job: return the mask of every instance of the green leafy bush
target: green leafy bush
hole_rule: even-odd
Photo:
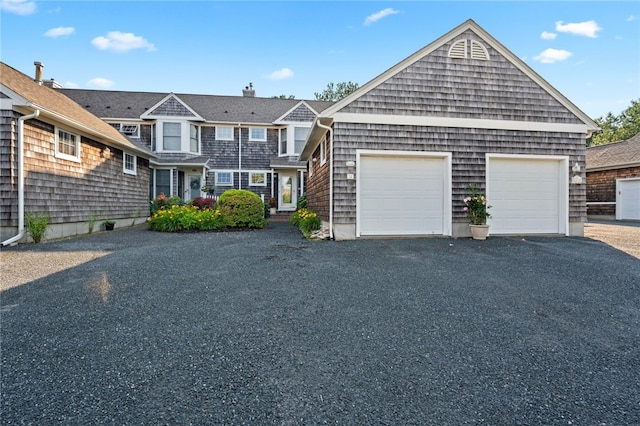
[[[233,189],[225,191],[218,199],[218,207],[226,225],[235,228],[262,228],[265,222],[264,215],[264,203],[258,195],[250,191]]]
[[[299,209],[303,209],[307,208],[307,196],[306,194],[299,197],[298,197],[296,206],[298,210]]]
[[[162,209],[166,209],[170,208],[175,205],[179,206],[184,204],[181,198],[175,195],[168,197],[162,192],[158,197],[154,198],[151,204],[151,214],[153,215],[158,211]]]
[[[295,211],[290,217],[289,221],[293,226],[297,226],[300,230],[305,236],[309,236],[313,231],[320,229],[321,225],[321,221],[319,217],[316,213],[311,210],[304,208],[302,208]]]
[[[27,213],[25,216],[25,224],[29,234],[35,243],[39,243],[45,235],[48,228],[48,225],[51,217],[47,214],[37,212],[35,213]]]

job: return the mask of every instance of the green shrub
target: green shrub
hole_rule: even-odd
[[[289,221],[292,226],[297,226],[300,230],[305,236],[309,236],[313,231],[320,229],[321,225],[321,221],[317,213],[305,208],[303,208],[295,211],[290,217]]]
[[[166,209],[170,208],[175,205],[179,206],[184,204],[181,198],[175,195],[168,197],[162,192],[158,197],[154,198],[151,204],[151,214],[153,215],[158,211],[162,209]]]
[[[297,209],[303,209],[307,208],[307,196],[306,194],[301,196],[297,199],[297,205],[296,203]]]
[[[218,205],[221,215],[223,216],[225,225],[234,228],[262,228],[265,222],[264,215],[264,203],[258,195],[250,191],[233,189],[225,191],[218,199]]]
[[[88,233],[91,234],[95,228],[95,224],[99,221],[100,216],[96,213],[90,213],[88,216],[87,220],[88,224]]]
[[[47,214],[37,212],[35,213],[27,213],[25,216],[25,224],[29,234],[35,243],[39,243],[45,235],[48,228],[48,225],[51,217]]]

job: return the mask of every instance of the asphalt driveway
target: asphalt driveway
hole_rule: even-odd
[[[273,223],[263,231],[174,235],[149,232],[140,227],[8,250],[20,252],[109,252],[88,262],[1,292],[1,423],[6,424],[343,424],[640,425],[640,261],[603,243],[583,238],[494,238],[481,242],[465,239],[370,240],[346,242],[308,242],[286,223]]]

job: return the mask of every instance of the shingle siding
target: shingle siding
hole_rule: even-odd
[[[32,119],[25,122],[24,129],[25,151],[25,212],[47,212],[51,217],[50,224],[63,224],[86,221],[90,213],[97,213],[103,218],[117,219],[121,218],[142,217],[148,213],[149,161],[137,156],[137,176],[123,173],[123,151],[109,146],[110,153],[106,159],[101,156],[106,145],[81,136],[81,163],[55,158],[55,143],[54,126],[39,120]],[[17,227],[17,194],[15,190],[6,191],[4,183],[8,177],[3,176],[2,207],[2,227]],[[14,189],[16,180],[15,169],[11,169],[11,179]]]
[[[320,146],[316,149],[311,158],[316,161],[311,161],[311,167],[313,168],[312,177],[307,179],[307,207],[318,214],[322,220],[329,221],[330,187],[330,175],[330,163],[329,158],[331,146],[330,141],[327,141],[327,161],[321,165],[320,152]]]
[[[334,123],[334,138],[341,142],[334,147],[334,219],[335,223],[355,223],[356,219],[355,181],[346,179],[347,170],[346,161],[356,161],[356,149],[434,152],[452,152],[452,201],[453,221],[465,221],[463,198],[467,195],[469,182],[484,190],[486,178],[485,153],[544,155],[568,155],[570,163],[584,164],[585,136],[576,134],[495,130],[373,124],[360,124]],[[585,220],[585,185],[570,185],[569,212],[570,222],[579,222]]]
[[[310,109],[303,105],[301,105],[282,119],[286,122],[309,122],[314,121],[315,115]]]
[[[612,169],[597,171],[591,171],[586,173],[586,184],[587,188],[586,195],[586,199],[587,203],[616,203],[616,179],[635,178],[640,177],[640,167],[628,167],[626,168]],[[587,214],[595,216],[616,216],[616,204],[590,204],[587,208]]]
[[[535,82],[508,60],[469,30],[457,38],[435,50],[428,55],[387,80],[344,108],[339,112],[463,118],[471,118],[581,124],[582,122]],[[448,58],[449,47],[457,40],[465,38],[481,42],[488,49],[490,61]]]
[[[174,98],[170,98],[151,112],[150,115],[159,116],[167,116],[190,117],[194,117],[194,114],[190,111],[182,104]]]

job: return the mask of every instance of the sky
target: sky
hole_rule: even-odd
[[[53,78],[67,88],[208,94],[241,96],[244,87],[252,83],[259,97],[292,95],[299,99],[313,99],[331,83],[351,81],[362,85],[467,20],[472,19],[592,118],[619,114],[640,97],[640,1],[283,1],[74,1],[0,0],[0,60],[30,76],[34,75],[34,61],[43,62],[43,79]]]

